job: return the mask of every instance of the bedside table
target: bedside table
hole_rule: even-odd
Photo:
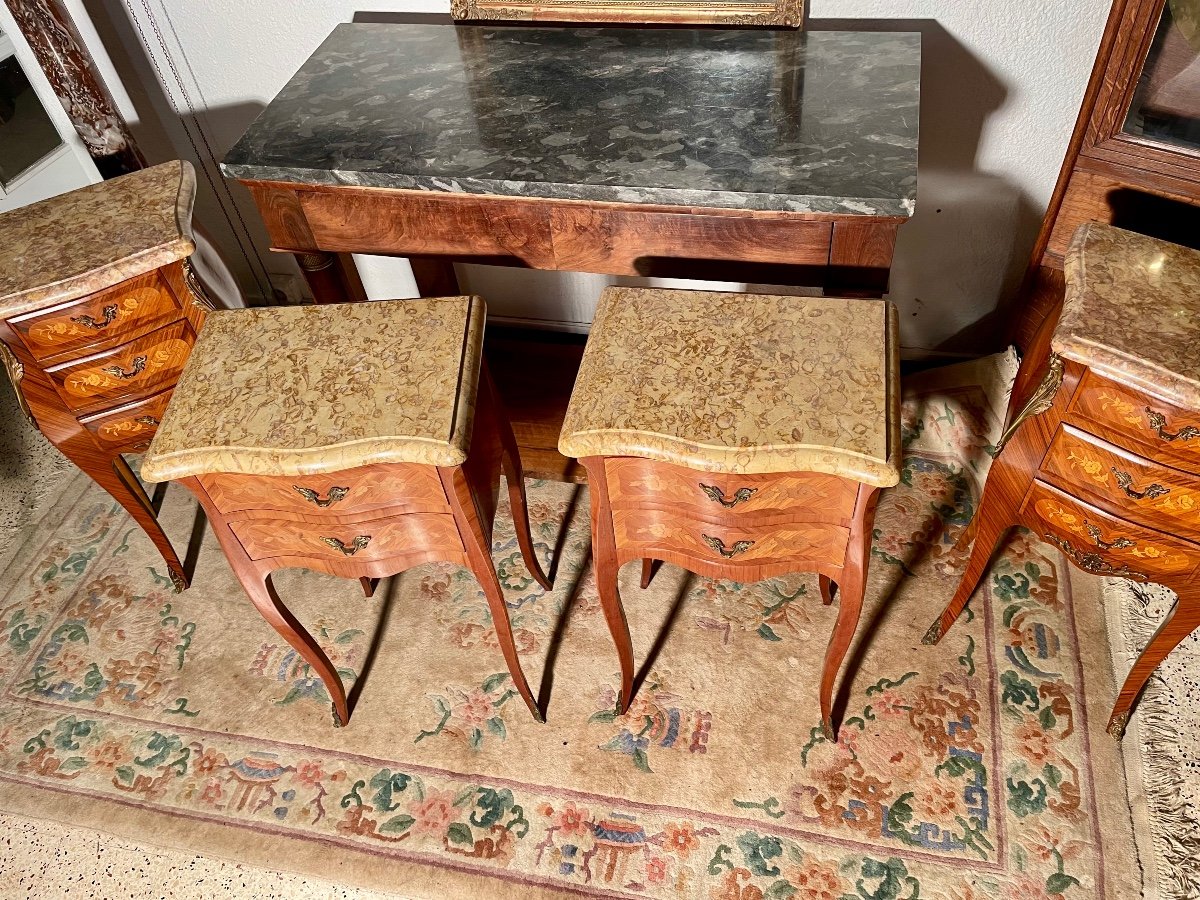
[[[1200,252],[1097,223],[1079,227],[1065,257],[1067,289],[1061,318],[1054,332],[1048,368],[1038,390],[1008,428],[987,478],[979,507],[961,542],[975,538],[964,573],[954,596],[926,636],[925,643],[936,643],[954,622],[977,587],[999,542],[1012,525],[1023,525],[1057,547],[1078,567],[1094,574],[1157,582],[1174,589],[1180,598],[1129,672],[1112,711],[1107,730],[1116,738],[1122,736],[1135,701],[1153,670],[1200,622],[1200,587],[1196,577],[1200,559]]]
[[[162,555],[177,591],[187,587],[187,578],[145,492],[121,454],[143,452],[150,443],[203,320],[210,306],[186,262],[195,248],[189,228],[196,181],[190,163],[175,161],[102,182],[0,215],[0,356],[25,414],[55,447],[113,496],[148,535]]]
[[[823,601],[831,603],[836,582],[840,608],[823,666],[819,690],[822,726],[832,741],[832,689],[861,613],[878,490],[899,481],[899,390],[895,308],[883,301],[623,288],[608,288],[601,298],[560,437],[559,452],[578,458],[588,471],[597,585],[621,665],[621,711],[629,707],[634,676],[632,645],[616,581],[620,566],[633,558],[643,560],[642,585],[648,586],[654,560],[664,560],[705,576],[747,582],[799,571],[819,572]]]
[[[320,675],[332,699],[335,726],[349,721],[345,688],[324,650],[281,603],[269,574],[284,567],[301,567],[364,581],[369,597],[372,581],[436,559],[469,567],[481,584],[514,685],[537,720],[543,720],[520,665],[500,584],[489,555],[501,467],[506,473],[519,544],[531,573],[545,589],[550,587],[535,558],[528,524],[523,480],[514,438],[481,362],[485,304],[476,296],[220,311],[211,313],[143,464],[142,473],[148,481],[179,480],[197,496],[234,571],[257,610]]]

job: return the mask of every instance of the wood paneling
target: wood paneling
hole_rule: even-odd
[[[380,464],[344,470],[337,473],[300,476],[267,476],[217,473],[200,476],[202,484],[216,506],[223,514],[232,518],[239,512],[252,511],[256,514],[293,513],[313,523],[332,516],[334,520],[387,508],[411,512],[450,513],[438,474],[432,467],[413,464]]]
[[[10,320],[10,325],[22,338],[36,359],[43,362],[57,356],[91,347],[98,349],[137,337],[180,318],[183,311],[156,271],[126,282],[114,289],[95,294],[64,306],[54,307]]]
[[[1169,532],[1192,541],[1200,542],[1200,487],[1195,476],[1176,469],[1149,464],[1146,460],[1064,424],[1059,430],[1041,467],[1042,476],[1064,490],[1073,491],[1084,500],[1114,515],[1154,528],[1169,526]]]
[[[66,405],[77,412],[92,412],[128,400],[146,397],[173,385],[181,373],[195,337],[186,321],[178,322],[123,345],[46,371]]]
[[[1068,412],[1069,420],[1104,437],[1111,442],[1128,448],[1158,462],[1200,474],[1200,411],[1188,411],[1161,399],[1096,375],[1089,371],[1072,399]]]
[[[714,527],[768,524],[782,522],[822,522],[845,526],[850,521],[858,491],[858,483],[835,476],[815,473],[742,475],[700,472],[685,467],[648,459],[627,457],[605,459],[605,467],[611,506],[615,510],[642,510],[649,506],[667,507],[680,516],[702,519],[714,523]]]
[[[409,552],[417,553],[458,544],[458,533],[452,515],[412,513],[376,519],[365,519],[354,522],[334,523],[320,521],[300,522],[286,519],[244,518],[230,521],[229,526],[242,544],[251,559],[258,560],[281,556],[301,556],[321,559],[369,561],[402,557]],[[341,541],[341,547],[331,546],[329,541]]]

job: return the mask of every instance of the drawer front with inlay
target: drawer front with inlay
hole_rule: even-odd
[[[193,341],[191,329],[185,321],[181,321],[101,354],[46,371],[64,401],[75,412],[90,412],[112,406],[118,403],[148,396],[174,384],[187,361]]]
[[[709,522],[684,518],[677,511],[649,509],[613,509],[613,523],[617,547],[624,555],[648,558],[670,558],[660,555],[665,552],[709,563],[728,565],[762,565],[770,563],[795,562],[797,571],[806,571],[806,564],[822,564],[842,566],[850,533],[846,527],[817,523],[791,523],[779,525],[717,525]]]
[[[204,487],[220,511],[227,516],[242,513],[259,515],[282,511],[308,517],[353,515],[382,508],[398,508],[410,512],[450,513],[450,509],[436,469],[430,466],[400,463],[364,466],[329,474],[294,476],[271,476],[228,474],[212,474],[201,476]]]
[[[1035,529],[1040,537],[1056,545],[1083,570],[1096,574],[1147,580],[1189,577],[1200,561],[1200,548],[1156,531],[1124,521],[1079,501],[1042,482],[1035,482],[1025,502],[1023,514],[1030,527]]]
[[[285,556],[323,560],[368,562],[461,545],[456,523],[450,515],[413,513],[347,523],[317,524],[286,520],[252,518],[233,521],[229,525],[251,559],[266,559]]]
[[[1190,411],[1148,394],[1142,393],[1100,377],[1089,371],[1083,378],[1073,396],[1067,414],[1069,420],[1106,439],[1146,456],[1152,460],[1200,474],[1200,411]]]
[[[1200,478],[1183,471],[1158,465],[1068,426],[1059,428],[1040,470],[1061,488],[1115,514],[1152,528],[1200,542]]]
[[[112,344],[130,340],[182,317],[181,308],[157,272],[127,281],[119,286],[65,306],[10,321],[9,325],[19,334],[35,358],[42,360],[68,352],[88,353]]]
[[[166,390],[147,399],[98,416],[94,416],[79,420],[103,446],[113,451],[141,452],[147,449],[160,423],[171,395],[171,390]]]
[[[723,473],[707,473],[669,463],[639,458],[611,458],[604,461],[612,509],[640,509],[649,505],[679,507],[686,514],[719,521],[746,522],[767,519],[780,519],[848,523],[852,515],[858,490],[857,483],[831,475],[811,473],[739,475]]]

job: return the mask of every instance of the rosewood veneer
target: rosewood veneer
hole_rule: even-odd
[[[0,215],[0,356],[24,413],[51,443],[119,502],[160,551],[177,590],[187,588],[187,577],[177,555],[159,523],[153,505],[122,454],[143,452],[149,445],[210,305],[187,264],[194,247],[190,224],[195,188],[195,174],[189,162],[174,161],[90,186]]]
[[[549,584],[536,559],[529,530],[523,479],[515,442],[481,358],[485,311],[480,297],[459,297],[213,312],[208,320],[141,469],[149,481],[179,480],[197,496],[229,562],[255,607],[313,668],[330,692],[336,726],[349,721],[346,690],[324,650],[292,615],[276,593],[269,575],[279,568],[300,567],[361,580],[369,597],[375,580],[436,559],[467,566],[480,582],[513,683],[536,719],[543,720],[519,662],[505,601],[489,552],[501,470],[506,474],[520,548],[533,577],[548,590]]]
[[[895,307],[884,301],[622,288],[608,288],[601,299],[562,430],[559,451],[586,466],[591,493],[592,547],[601,602],[621,666],[621,711],[628,710],[634,681],[634,652],[616,580],[621,564],[642,560],[642,587],[648,586],[657,559],[705,576],[747,582],[799,571],[816,571],[825,604],[832,603],[835,584],[840,608],[822,670],[819,689],[821,725],[832,741],[832,687],[857,627],[864,595],[873,517],[879,489],[899,481],[899,389]]]

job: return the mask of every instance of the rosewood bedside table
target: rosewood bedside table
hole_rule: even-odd
[[[1054,332],[1048,369],[1037,391],[1007,430],[989,474],[977,512],[959,544],[974,539],[966,569],[953,598],[926,636],[925,643],[936,643],[957,618],[977,587],[999,542],[1012,525],[1023,525],[1062,550],[1072,563],[1090,573],[1161,583],[1176,591],[1179,599],[1130,670],[1111,713],[1108,731],[1121,738],[1133,705],[1153,670],[1200,622],[1200,424],[1200,252],[1094,222],[1077,229],[1065,259],[1067,289],[1061,318]]]
[[[205,315],[211,307],[191,273],[187,258],[194,250],[190,224],[196,177],[189,162],[174,161],[90,186],[0,215],[0,354],[24,413],[54,446],[123,505],[161,553],[178,591],[187,587],[187,578],[144,490],[121,454],[142,452],[149,445]]]
[[[817,571],[824,603],[830,603],[836,582],[840,607],[819,683],[824,733],[832,739],[832,687],[856,628],[863,601],[874,511],[879,489],[899,481],[899,390],[895,308],[885,301],[622,288],[607,288],[601,298],[561,434],[560,453],[579,458],[588,471],[597,585],[622,668],[621,711],[629,709],[634,675],[631,640],[617,585],[618,568],[631,559],[643,560],[642,586],[648,586],[654,560],[665,560],[704,576],[748,582],[797,571]]]
[[[468,566],[483,589],[513,682],[536,719],[543,720],[519,663],[503,594],[489,554],[501,467],[507,477],[519,544],[531,573],[543,587],[550,587],[533,554],[521,471],[513,437],[480,363],[485,313],[480,297],[464,297],[221,311],[211,314],[141,468],[147,481],[180,480],[197,496],[233,569],[256,608],[320,675],[332,699],[335,726],[349,721],[345,688],[324,650],[283,605],[270,581],[271,571],[298,566],[363,581],[369,597],[373,580],[437,559]]]

